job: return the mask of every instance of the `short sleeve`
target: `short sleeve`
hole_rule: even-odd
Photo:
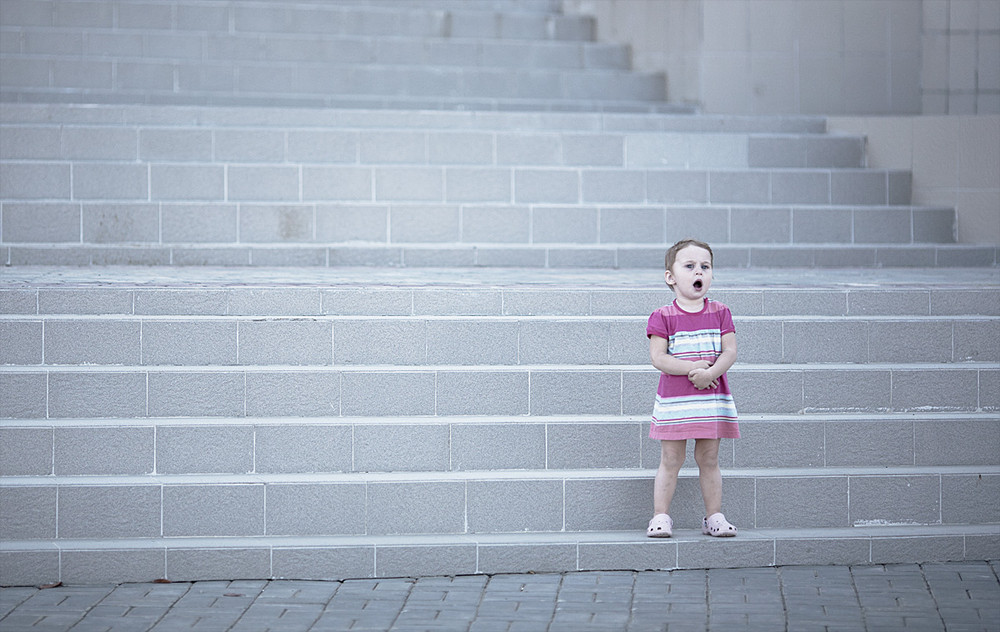
[[[734,333],[735,329],[731,313],[728,307],[724,305],[721,305],[722,308],[719,314],[720,324],[719,322],[720,330],[720,334],[724,335],[728,333]]]
[[[669,340],[670,335],[669,333],[665,316],[662,310],[658,309],[651,314],[647,323],[646,333],[647,337],[654,335]]]

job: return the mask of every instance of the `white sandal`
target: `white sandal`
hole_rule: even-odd
[[[703,535],[709,535],[715,537],[734,537],[737,533],[737,528],[726,520],[725,516],[720,512],[712,515],[703,519],[703,524],[702,531]]]
[[[656,514],[650,521],[647,530],[647,536],[657,538],[666,538],[672,536],[672,527],[673,525],[671,517],[667,514]]]

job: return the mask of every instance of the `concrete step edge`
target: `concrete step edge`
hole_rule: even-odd
[[[320,473],[316,474],[182,474],[118,475],[95,476],[91,475],[23,476],[0,477],[0,488],[29,488],[107,486],[151,487],[172,486],[288,485],[411,483],[415,484],[444,482],[461,483],[508,481],[561,481],[565,483],[588,480],[650,481],[657,470],[648,468],[627,469],[561,470],[489,470]],[[1000,476],[1000,465],[977,465],[923,466],[845,466],[778,468],[723,468],[723,479],[772,479],[873,478],[971,476]],[[698,479],[698,467],[686,465],[680,469],[680,478]]]

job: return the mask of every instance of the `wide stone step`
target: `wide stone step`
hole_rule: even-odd
[[[82,583],[219,580],[238,578],[327,579],[539,572],[559,572],[632,569],[727,568],[830,564],[878,564],[995,559],[999,551],[995,526],[940,525],[849,528],[767,529],[743,530],[737,538],[712,539],[691,528],[676,529],[673,539],[654,541],[637,532],[615,532],[441,536],[202,538],[99,541],[74,539],[57,542],[0,541],[0,583],[7,585],[37,585],[57,582]]]
[[[249,366],[109,367],[0,367],[0,418],[36,419],[41,418],[272,417],[510,415],[558,416],[567,415],[648,415],[658,375],[654,369],[636,366],[539,365],[535,366],[356,366],[346,367]],[[971,362],[958,364],[737,364],[727,373],[742,414],[788,414],[838,412],[959,412],[996,411],[1000,406],[1000,364]]]
[[[190,366],[297,365],[302,366],[409,365],[648,365],[650,352],[645,334],[646,316],[621,317],[599,316],[566,316],[362,317],[328,316],[263,318],[259,316],[113,317],[49,316],[39,320],[0,316],[0,338],[4,351],[0,365],[91,365]],[[826,317],[736,316],[741,363],[931,363],[1000,362],[1000,317]],[[567,346],[563,334],[571,330],[580,340]]]
[[[568,270],[503,268],[318,268],[94,267],[25,266],[0,269],[0,313],[12,315],[265,316],[647,316],[655,307],[672,301],[661,272],[647,269]],[[729,305],[737,317],[778,316],[995,316],[1000,313],[1000,288],[995,271],[987,269],[856,269],[847,274],[840,270],[808,269],[738,269],[718,267],[711,297]]]
[[[5,508],[0,524],[6,540],[127,540],[141,538],[447,535],[627,531],[643,534],[650,515],[654,470],[560,471],[542,472],[369,473],[342,475],[207,475],[191,476],[6,478],[0,492]],[[804,529],[907,525],[1000,525],[1000,512],[993,500],[1000,489],[1000,466],[899,467],[760,470],[726,469],[722,477],[726,517],[743,529]],[[678,529],[699,529],[704,512],[696,469],[681,473],[671,508]]]
[[[741,134],[753,133],[771,135],[822,134],[826,132],[826,118],[814,116],[759,116],[708,114],[654,114],[583,112],[515,112],[388,110],[351,109],[255,108],[90,104],[26,104],[0,103],[0,115],[5,126],[49,126],[55,121],[68,126],[81,127],[109,126],[140,129],[183,128],[201,127],[203,131],[233,128],[254,128],[260,130],[314,128],[314,132],[344,130],[380,130],[384,132],[395,130],[522,132],[639,133],[643,132]],[[16,137],[12,132],[11,143],[16,142]]]
[[[272,419],[63,419],[52,421],[31,419],[0,422],[1,445],[0,477],[193,475],[197,474],[336,474],[378,472],[530,471],[554,474],[561,470],[648,470],[659,465],[660,442],[648,439],[649,415],[632,417],[541,417],[477,416],[402,420],[377,418]],[[951,413],[768,415],[740,415],[741,439],[723,442],[718,461],[725,470],[753,468],[766,476],[771,469],[809,468],[817,474],[851,467],[1000,466],[1000,420],[995,412]],[[695,466],[692,441],[688,447],[686,477]]]
[[[9,122],[0,127],[4,141],[0,156],[9,161],[71,161],[75,163],[115,160],[181,165],[294,163],[313,164],[391,165],[536,166],[601,166],[606,167],[704,169],[735,168],[838,168],[855,169],[864,167],[864,139],[852,136],[828,136],[810,132],[791,134],[685,131],[590,131],[579,129],[530,129],[496,130],[471,128],[467,130],[428,128],[358,128],[333,124],[283,128],[240,127],[234,124],[192,125],[184,119],[173,126],[164,121],[148,124],[46,124]]]
[[[0,245],[0,261],[9,266],[107,266],[140,265],[146,266],[301,267],[443,268],[462,270],[479,267],[551,270],[588,269],[662,269],[664,252],[668,242],[655,246],[644,244],[533,244],[513,245],[443,242],[428,242],[406,245],[241,244],[141,245]],[[821,268],[861,270],[883,268],[989,268],[999,265],[998,247],[990,245],[947,244],[875,245],[826,244],[793,245],[743,244],[720,244],[714,248],[716,265],[733,268],[783,268],[794,270]]]

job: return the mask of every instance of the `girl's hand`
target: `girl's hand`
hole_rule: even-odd
[[[712,365],[712,363],[706,360],[700,360],[696,361],[691,361],[691,369],[689,373],[690,378],[690,373],[696,370],[702,369],[702,370],[710,368]]]
[[[698,390],[713,389],[719,386],[718,380],[712,377],[705,366],[705,368],[696,368],[691,370],[688,375],[689,379]]]

